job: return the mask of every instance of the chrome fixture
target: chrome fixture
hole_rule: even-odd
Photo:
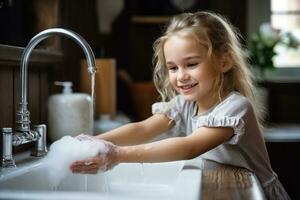
[[[1,157],[2,155],[1,163],[1,167],[15,167],[15,163],[13,158],[12,155],[12,128],[1,128],[1,140],[2,148]]]
[[[83,50],[86,57],[87,62],[88,66],[88,70],[91,74],[96,72],[96,68],[95,59],[93,52],[86,40],[76,33],[70,30],[59,28],[52,28],[43,31],[34,36],[30,41],[24,50],[21,60],[21,69],[20,74],[21,80],[19,102],[19,109],[17,112],[17,117],[15,130],[14,134],[11,128],[1,128],[2,155],[1,167],[14,167],[15,165],[12,154],[12,146],[18,146],[26,143],[35,141],[36,145],[35,149],[32,153],[32,155],[37,157],[45,155],[47,153],[46,140],[46,125],[42,124],[33,126],[30,130],[30,113],[26,106],[28,105],[27,98],[27,82],[28,63],[30,55],[33,50],[38,43],[47,38],[51,36],[65,36],[75,41]]]

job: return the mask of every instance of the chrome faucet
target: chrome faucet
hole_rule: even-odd
[[[14,167],[15,163],[12,154],[12,146],[18,146],[26,143],[35,141],[36,145],[35,149],[32,153],[32,155],[37,157],[45,155],[47,153],[46,140],[46,125],[42,124],[34,126],[30,130],[30,113],[26,106],[28,105],[27,98],[27,82],[28,63],[30,55],[33,50],[38,43],[47,38],[51,36],[65,36],[75,41],[83,50],[87,60],[88,68],[89,73],[95,73],[96,69],[95,58],[92,50],[86,40],[76,33],[70,30],[59,28],[52,28],[43,31],[34,36],[30,41],[24,50],[21,60],[21,69],[20,74],[21,80],[19,102],[19,109],[17,112],[17,117],[15,130],[14,134],[11,128],[2,128],[1,131],[2,156],[0,167]]]

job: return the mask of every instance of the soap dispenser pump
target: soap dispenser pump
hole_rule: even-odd
[[[70,94],[72,93],[72,89],[73,83],[68,81],[63,82],[59,81],[55,81],[54,84],[58,86],[62,86],[63,87],[62,92],[64,94]]]
[[[62,93],[50,96],[48,103],[48,113],[49,133],[49,137],[51,141],[55,141],[66,135],[75,136],[82,133],[92,135],[93,125],[93,109],[91,96],[87,94],[83,93],[72,93],[72,82],[57,82],[53,83],[58,86],[63,86]]]

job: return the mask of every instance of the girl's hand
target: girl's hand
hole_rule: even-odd
[[[100,170],[101,170],[105,171],[110,169],[114,166],[118,164],[117,157],[117,146],[111,143],[104,140],[101,140],[91,136],[84,135],[80,135],[76,137],[76,138],[81,141],[86,140],[99,140],[104,143],[108,151],[104,153],[100,152],[95,156],[82,160],[76,161],[70,166],[70,170],[74,173],[80,173],[95,174]]]

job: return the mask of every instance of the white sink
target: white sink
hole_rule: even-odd
[[[46,174],[44,167],[40,161],[36,161],[14,169],[5,169],[0,172],[0,199],[28,199],[33,200],[37,199],[42,200],[48,199],[55,200],[68,199],[73,200],[82,199],[87,200],[91,199],[104,200],[116,200],[155,199],[171,200],[175,199],[196,200],[200,200],[201,186],[201,171],[190,162],[182,161],[147,164],[135,164],[137,163],[120,164],[111,170],[107,172],[94,175],[86,175],[70,174],[61,182],[57,188],[52,188]]]

